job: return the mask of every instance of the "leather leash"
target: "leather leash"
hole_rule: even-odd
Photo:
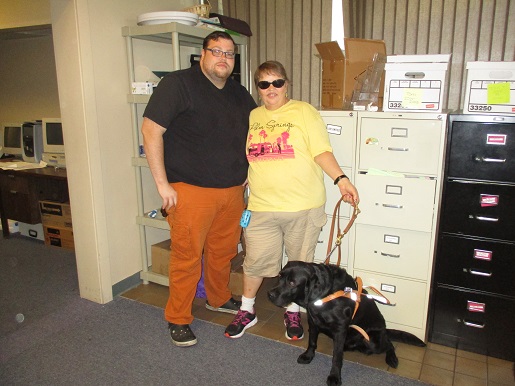
[[[352,226],[360,211],[357,203],[354,204],[353,209],[353,213],[345,229],[341,233],[339,214],[340,216],[340,208],[343,201],[343,196],[338,201],[333,211],[332,221],[331,225],[326,258],[323,264],[329,264],[330,260],[330,257],[336,248],[338,248],[338,257],[336,265],[340,267],[341,259],[341,239],[345,236]],[[335,227],[337,227],[337,232],[334,246],[331,248],[333,241]]]

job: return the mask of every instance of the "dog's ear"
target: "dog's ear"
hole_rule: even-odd
[[[308,269],[309,275],[306,285],[306,302],[314,301],[319,299],[324,290],[323,289],[323,282],[320,270],[317,264],[311,264]]]

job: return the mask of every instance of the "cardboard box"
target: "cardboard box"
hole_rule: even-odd
[[[451,54],[446,55],[404,55],[388,56],[385,68],[384,102],[383,107],[383,111],[404,112],[441,112],[443,107],[443,102],[447,80],[447,71]]]
[[[72,228],[71,209],[69,203],[63,203],[48,201],[40,201],[39,203],[42,223],[44,226],[59,227],[68,228]]]
[[[44,241],[44,233],[43,226],[41,223],[37,224],[30,224],[19,222],[19,230],[20,234],[27,237]]]
[[[43,225],[45,245],[58,247],[66,249],[74,250],[74,245],[73,230],[70,228],[59,227],[55,227]]]
[[[315,44],[316,47],[322,60],[322,84],[321,109],[340,109],[349,108],[356,80],[360,74],[364,73],[371,64],[374,56],[377,52],[386,55],[386,49],[384,41],[380,40],[357,39],[353,38],[344,38],[345,54],[341,49],[337,42],[328,42]],[[382,106],[383,88],[381,84],[379,95],[379,105]]]
[[[169,261],[171,240],[169,239],[151,246],[152,268],[151,266],[152,272],[167,276],[169,275]],[[233,295],[242,295],[243,291],[243,270],[242,265],[245,254],[244,251],[240,251],[231,261],[231,271],[229,287]]]
[[[162,242],[155,244],[151,246],[152,272],[166,276],[170,275],[169,274],[169,264],[170,252],[171,240],[169,239]]]
[[[482,114],[486,113],[497,114],[515,114],[515,62],[467,62],[467,75],[466,90],[463,111],[464,114]]]
[[[243,268],[242,266],[245,254],[245,252],[241,251],[232,259],[231,264],[231,273],[230,277],[229,288],[233,295],[239,295],[239,296],[243,294]]]

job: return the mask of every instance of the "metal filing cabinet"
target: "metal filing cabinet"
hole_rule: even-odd
[[[442,170],[446,114],[436,113],[412,113],[358,112],[355,178],[355,183],[360,195],[360,214],[356,220],[353,248],[352,275],[361,277],[364,284],[374,286],[386,295],[395,306],[379,306],[389,328],[396,328],[413,333],[421,339],[426,340],[429,297],[436,231],[436,222]]]
[[[486,115],[469,115],[451,114],[448,119],[448,129],[444,178],[438,235],[438,244],[433,277],[430,328],[429,338],[432,342],[509,360],[515,360],[515,335],[512,330],[515,320],[515,117]]]
[[[353,111],[329,110],[325,110],[319,112],[326,125],[334,155],[338,163],[342,170],[349,178],[353,178],[357,116],[357,112]],[[314,258],[315,262],[324,262],[327,255],[327,246],[330,235],[330,227],[332,220],[332,215],[336,204],[341,197],[339,189],[329,177],[324,172],[324,182],[326,189],[326,194],[327,198],[325,207],[328,218],[327,224],[322,229],[315,252]],[[352,268],[349,265],[349,256],[352,256],[351,239],[354,231],[353,226],[342,240],[341,251],[342,249],[340,265],[348,270]],[[352,207],[347,204],[341,204],[340,222],[343,229],[350,220]],[[331,256],[330,260],[331,264],[336,264],[338,257],[338,253],[336,250]]]

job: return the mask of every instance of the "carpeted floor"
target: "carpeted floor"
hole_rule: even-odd
[[[162,309],[119,297],[104,306],[82,299],[78,296],[74,255],[57,249],[45,247],[41,243],[14,236],[7,240],[0,240],[0,307],[2,315],[0,322],[0,385],[215,385],[324,385],[331,365],[331,357],[318,354],[310,365],[298,365],[296,359],[303,349],[250,334],[240,341],[224,338],[221,326],[197,320],[192,324],[200,343],[188,348],[178,348],[171,344],[163,317]],[[343,385],[421,385],[418,381],[400,377],[383,371],[346,361],[343,366]]]

